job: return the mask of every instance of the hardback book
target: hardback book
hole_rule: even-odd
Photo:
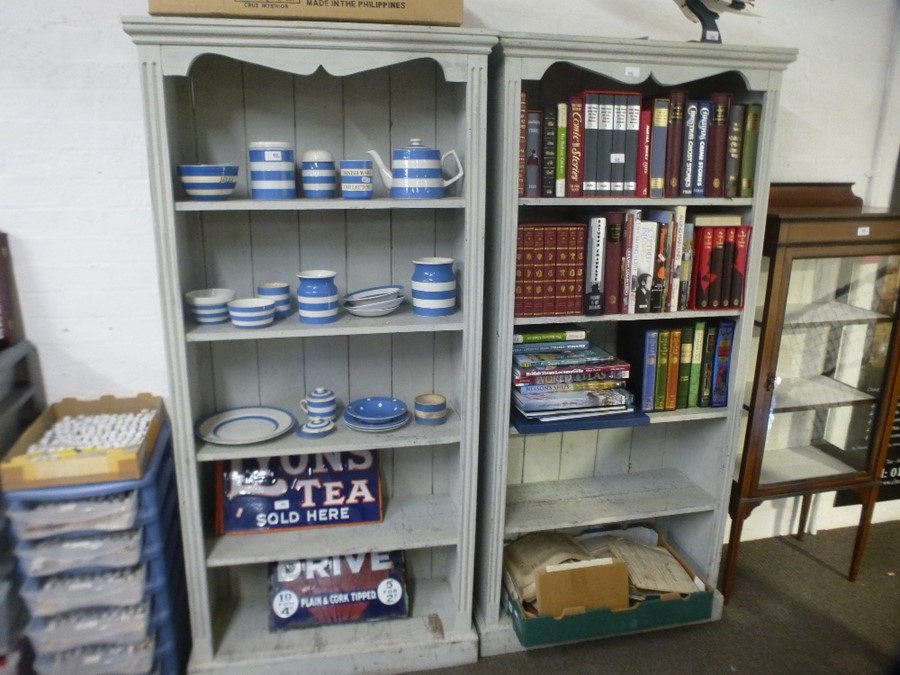
[[[723,252],[723,268],[721,278],[720,306],[724,309],[731,307],[731,288],[733,273],[733,269],[736,246],[736,233],[737,227],[726,227],[725,238]]]
[[[606,260],[607,222],[605,216],[595,216],[589,220],[587,236],[587,259],[584,289],[584,315],[601,315],[604,310],[604,284],[606,276],[604,267]]]
[[[681,181],[684,137],[685,107],[687,100],[687,92],[683,90],[673,90],[669,92],[670,106],[668,120],[665,178],[665,197],[674,198],[681,196]]]
[[[268,584],[269,626],[273,632],[331,624],[375,621],[408,617],[410,602],[407,588],[404,550],[386,552],[376,551],[313,559],[302,559],[270,563]]]
[[[741,156],[743,137],[744,120],[746,108],[744,104],[731,103],[729,110],[727,142],[727,149],[725,157],[725,175],[724,196],[728,198],[734,198],[739,196]]]
[[[543,120],[542,139],[543,143],[541,155],[541,197],[554,197],[556,186],[556,165],[557,131],[558,124],[556,104],[545,108],[543,112]]]
[[[723,286],[723,276],[725,268],[725,242],[728,227],[712,227],[712,248],[709,260],[708,308],[717,309],[721,308],[721,302]]]
[[[519,197],[525,197],[525,168],[527,153],[526,147],[527,143],[527,93],[523,90],[520,96],[519,144],[518,175],[518,193]]]
[[[749,252],[749,241],[752,227],[744,225],[736,227],[734,262],[732,266],[731,281],[731,292],[730,307],[734,309],[743,307],[744,289],[746,277],[748,256]]]
[[[700,227],[695,224],[694,230],[695,254],[693,269],[692,294],[691,309],[701,310],[710,309],[711,258],[713,249],[714,227]]]
[[[624,176],[624,185],[623,192],[624,196],[637,196],[637,183],[641,120],[641,96],[636,93],[626,94],[626,118],[625,122],[626,128],[623,172]]]
[[[535,227],[531,225],[519,225],[519,229],[522,233],[523,241],[523,289],[522,312],[521,316],[526,317],[535,316],[535,236]]]
[[[547,341],[528,343],[517,343],[513,345],[512,351],[514,355],[520,354],[551,353],[567,352],[575,350],[584,350],[590,348],[590,342],[586,339],[577,339],[573,340],[563,340]]]
[[[643,366],[635,369],[642,374],[636,384],[640,402],[640,409],[644,411],[653,411],[655,403],[655,384],[657,351],[660,331],[658,327],[647,327],[644,333],[644,339],[642,343],[643,353]]]
[[[578,391],[563,391],[526,394],[517,389],[513,389],[513,402],[516,408],[522,413],[541,412],[578,408],[599,408],[626,405],[634,402],[631,394],[622,387],[618,388]]]
[[[573,250],[574,267],[574,281],[570,281],[568,294],[570,302],[569,314],[580,315],[584,314],[585,303],[582,293],[585,283],[587,232],[587,227],[583,224],[570,226],[574,233],[570,238],[570,246]]]
[[[595,391],[619,387],[623,384],[621,380],[611,379],[605,380],[597,380],[578,382],[564,382],[549,384],[518,385],[517,388],[520,392],[530,394],[535,393],[558,392]]]
[[[543,278],[544,282],[543,301],[543,309],[541,314],[545,316],[553,316],[556,312],[556,278],[558,249],[557,244],[558,226],[550,224],[542,227],[544,238]]]
[[[655,98],[652,103],[653,110],[650,154],[649,183],[649,198],[663,198],[665,194],[666,153],[670,102],[668,98]]]
[[[568,157],[567,153],[568,143],[568,104],[565,102],[559,102],[557,106],[556,160],[554,194],[555,197],[566,197],[566,173]]]
[[[699,320],[694,323],[693,330],[693,341],[688,392],[687,407],[697,407],[699,404],[699,398],[702,362],[706,337],[706,322],[703,320]]]
[[[729,375],[735,324],[732,320],[724,320],[719,323],[714,355],[710,403],[710,407],[723,407],[727,406]]]
[[[660,328],[657,346],[657,353],[655,383],[654,388],[654,411],[664,411],[667,387],[670,334],[670,329],[666,328]]]
[[[514,292],[514,317],[525,317],[524,309],[524,227],[517,227],[516,240],[516,262]]]
[[[644,211],[644,217],[648,220],[657,222],[656,252],[654,262],[654,270],[651,291],[650,311],[654,313],[666,312],[666,299],[670,277],[669,276],[673,212],[667,209],[649,209]]]
[[[693,347],[695,327],[692,323],[681,327],[681,345],[676,398],[676,409],[688,408],[689,391],[693,352]]]
[[[579,340],[583,340],[587,339],[587,331],[582,327],[572,324],[567,324],[563,325],[520,329],[513,334],[513,344],[526,344],[556,341]]]
[[[682,264],[684,253],[684,236],[686,213],[686,205],[673,206],[670,233],[671,248],[669,255],[668,282],[666,292],[666,311],[674,312],[679,310],[679,302]]]
[[[708,323],[705,331],[703,347],[701,357],[701,361],[699,381],[698,402],[698,407],[710,407],[711,403],[711,398],[715,352],[717,341],[718,325],[714,323]]]
[[[677,393],[680,371],[681,355],[682,333],[681,327],[672,327],[669,332],[669,344],[668,348],[669,352],[664,406],[664,410],[671,411],[676,409]]]
[[[528,422],[562,422],[587,418],[597,417],[633,411],[633,404],[624,404],[591,407],[524,412],[516,408],[513,412],[513,424],[516,425],[515,415],[519,415]],[[626,390],[622,390],[624,394],[631,394]]]
[[[603,314],[618,314],[620,310],[623,245],[623,231],[625,223],[625,211],[609,211],[606,216],[606,228],[607,232],[604,265],[604,278],[602,286],[603,292]]]
[[[695,259],[694,226],[693,222],[689,222],[685,221],[684,225],[683,246],[680,275],[678,305],[678,311],[684,311],[691,307],[692,278],[693,264]]]
[[[709,135],[709,127],[712,110],[710,100],[698,100],[697,127],[694,148],[694,163],[692,183],[692,197],[704,197],[706,188],[706,166]]]
[[[526,121],[526,148],[525,171],[525,197],[538,197],[541,193],[541,155],[543,143],[542,136],[542,123],[543,113],[539,110],[528,110]]]
[[[685,103],[683,130],[682,159],[681,188],[681,196],[693,197],[694,160],[696,151],[696,141],[698,110],[698,100],[690,99]]]
[[[598,124],[596,160],[596,189],[595,196],[607,197],[611,195],[613,141],[615,132],[615,93],[603,91],[597,93],[598,101]]]
[[[633,253],[632,249],[634,226],[635,220],[640,218],[640,209],[630,209],[625,211],[625,220],[623,228],[622,249],[622,262],[620,268],[620,299],[619,314],[633,313],[632,275],[633,261]]]
[[[629,301],[630,313],[649,313],[651,309],[651,297],[656,268],[656,252],[658,224],[654,221],[644,220],[642,215],[636,215],[633,222],[632,261],[631,288]]]
[[[650,151],[651,145],[653,112],[651,109],[642,107],[639,116],[638,154],[635,196],[641,198],[645,198],[649,197]]]
[[[615,355],[600,347],[594,345],[586,349],[518,354],[514,352],[513,359],[514,366],[523,370],[550,370],[569,365],[585,365],[615,362]]]
[[[595,380],[627,380],[630,375],[630,364],[619,358],[612,362],[585,366],[564,366],[554,369],[533,370],[513,368],[513,382],[516,386],[523,385],[572,382],[579,382]]]
[[[534,254],[533,261],[534,278],[533,301],[533,316],[545,316],[544,294],[545,290],[544,283],[545,263],[544,259],[546,251],[545,248],[545,236],[546,228],[542,225],[537,225],[532,228],[534,233]]]
[[[584,97],[577,94],[569,98],[568,106],[566,184],[566,197],[582,197],[582,186],[584,166]]]
[[[739,196],[744,199],[753,197],[755,185],[755,174],[762,109],[761,104],[753,103],[747,105],[742,146]]]
[[[708,132],[709,142],[708,146],[706,196],[712,198],[724,197],[725,169],[725,157],[727,150],[728,124],[728,116],[730,101],[730,94],[719,92],[715,92],[710,97],[712,108]]]
[[[581,196],[586,197],[598,196],[598,172],[599,164],[598,156],[600,149],[599,133],[600,129],[600,93],[596,91],[586,91],[582,93],[584,101],[583,167]]]
[[[574,266],[575,262],[572,248],[569,242],[570,238],[575,236],[568,224],[561,224],[555,227],[556,233],[556,258],[554,315],[570,314],[569,281],[570,274],[574,275]]]
[[[623,93],[617,92],[614,94],[613,117],[613,126],[612,145],[610,157],[611,178],[609,195],[614,196],[623,196],[625,192],[626,135],[627,131],[628,105],[629,96]]]

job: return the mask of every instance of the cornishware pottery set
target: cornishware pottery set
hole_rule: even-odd
[[[370,199],[373,195],[373,178],[376,167],[392,199],[439,199],[444,197],[446,189],[464,176],[461,160],[453,149],[442,154],[438,149],[425,147],[420,139],[412,138],[408,146],[392,150],[390,169],[374,149],[367,152],[373,159],[346,159],[336,163],[331,152],[321,149],[307,150],[300,158],[302,196],[311,199],[332,199],[339,195],[346,200]],[[250,143],[248,152],[250,198],[258,200],[294,199],[298,197],[296,176],[297,166],[294,150],[290,143],[279,141],[260,141]],[[235,164],[183,164],[178,166],[178,173],[184,190],[191,199],[207,201],[228,200],[235,188],[240,167]],[[450,178],[444,178],[444,163],[449,158],[453,160],[454,172]]]

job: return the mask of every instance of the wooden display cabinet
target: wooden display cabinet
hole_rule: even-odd
[[[896,399],[898,349],[897,300],[900,277],[900,213],[862,209],[860,200],[852,195],[849,184],[772,185],[770,196],[760,279],[768,286],[760,291],[754,326],[754,341],[758,343],[755,373],[745,392],[746,431],[742,455],[736,468],[730,504],[731,532],[725,563],[722,590],[726,600],[733,584],[743,522],[756,506],[765,500],[802,496],[797,538],[804,534],[813,494],[843,489],[854,492],[862,507],[849,575],[851,581],[856,579],[866,544],[890,436]]]

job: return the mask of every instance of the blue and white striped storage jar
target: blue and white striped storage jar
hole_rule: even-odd
[[[296,171],[294,151],[290,144],[283,142],[262,142],[252,142],[249,147],[249,158],[251,198],[256,199],[292,199],[297,197],[296,184]]]
[[[446,316],[454,313],[456,308],[456,277],[453,269],[454,259],[445,257],[426,257],[413,260],[414,270],[411,281],[413,313],[422,316]]]
[[[303,323],[325,324],[338,320],[338,290],[334,280],[336,272],[329,270],[310,270],[297,273],[299,281],[297,295],[299,321]]]
[[[330,152],[323,150],[312,150],[304,153],[301,165],[302,184],[304,197],[312,199],[330,199],[336,197],[337,185],[336,172],[334,159]]]

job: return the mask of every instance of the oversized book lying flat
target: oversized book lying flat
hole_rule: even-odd
[[[596,364],[591,364],[563,366],[553,368],[513,367],[513,374],[515,378],[522,378],[537,375],[547,376],[554,375],[570,375],[603,374],[609,377],[628,378],[620,373],[628,373],[630,369],[629,363],[616,357],[612,361]]]
[[[524,413],[539,411],[580,408],[598,408],[606,406],[629,404],[633,402],[633,395],[623,387],[604,390],[573,392],[551,392],[526,394],[514,389],[513,397],[516,407]]]
[[[588,365],[610,363],[616,359],[615,355],[599,347],[594,346],[589,349],[581,349],[558,352],[543,352],[523,354],[513,354],[514,365],[520,368],[549,369],[569,365]]]

